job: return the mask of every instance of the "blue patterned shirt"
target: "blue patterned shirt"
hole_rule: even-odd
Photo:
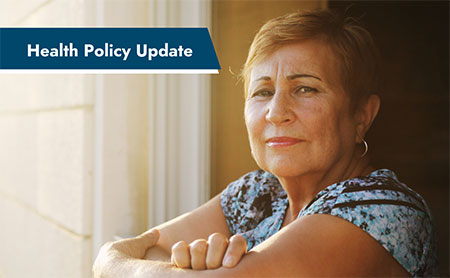
[[[318,193],[308,205],[301,210],[297,218],[313,214],[328,214],[340,217],[356,225],[373,237],[414,277],[433,276],[439,276],[436,239],[430,210],[421,196],[399,181],[393,171],[382,169],[373,172],[365,177],[359,177],[350,179],[330,185]],[[248,251],[280,230],[288,204],[287,194],[275,176],[262,170],[257,170],[247,174],[230,184],[221,194],[221,205],[231,234],[240,234],[247,240]]]

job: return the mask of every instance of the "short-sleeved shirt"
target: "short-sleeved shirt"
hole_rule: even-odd
[[[330,214],[346,220],[361,228],[376,240],[414,277],[433,276],[439,276],[437,253],[436,238],[433,226],[431,213],[426,203],[420,195],[398,180],[396,176],[392,171],[385,169],[379,169],[366,176],[353,178],[330,185],[318,193],[308,205],[301,210],[297,218],[313,214]],[[228,185],[221,195],[221,205],[231,234],[240,234],[247,240],[248,251],[280,230],[288,204],[287,194],[275,176],[262,170],[256,170],[245,175]]]

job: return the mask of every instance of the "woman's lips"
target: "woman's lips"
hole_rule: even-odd
[[[266,139],[266,144],[270,147],[280,147],[291,146],[296,144],[302,141],[301,139],[290,137],[273,137],[267,140]]]

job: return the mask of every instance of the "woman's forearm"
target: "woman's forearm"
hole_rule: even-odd
[[[138,260],[130,258],[129,260],[124,260],[120,263],[119,267],[112,272],[111,275],[105,276],[105,278],[151,278],[158,278],[162,277],[167,278],[191,278],[212,277],[216,277],[207,274],[209,273],[218,271],[211,270],[197,271],[189,269],[184,269],[178,268],[169,262],[149,260]]]
[[[94,265],[94,278],[147,278],[158,277],[188,278],[217,277],[222,277],[226,276],[222,267],[218,269],[197,271],[189,269],[178,268],[172,264],[166,251],[157,245],[149,248],[143,259],[139,259],[134,256],[136,252],[131,248],[130,244],[125,245],[123,241],[120,242],[105,244],[100,251],[100,253]],[[131,240],[136,242],[136,246],[145,246],[139,238],[135,238]]]
[[[186,269],[178,268],[171,263],[167,262],[147,260],[142,260],[137,263],[134,259],[130,264],[128,269],[124,269],[124,273],[128,275],[120,276],[113,275],[113,277],[147,278],[159,277],[170,278],[192,278],[229,277],[226,273],[226,269],[222,267],[218,269],[210,270],[198,270]],[[131,270],[132,272],[132,276],[129,275]]]
[[[140,260],[138,261],[134,260],[130,260],[128,267],[124,271],[124,277],[135,278],[172,277],[180,277],[176,274],[179,272],[183,272],[183,270],[176,268],[172,264],[168,262],[149,260]],[[129,274],[133,274],[130,276]]]
[[[191,242],[200,238],[207,238],[214,233],[220,233],[229,236],[229,230],[225,220],[220,202],[220,195],[218,195],[194,211],[187,213],[161,225],[137,237],[104,244],[99,253],[93,267],[95,278],[105,277],[176,277],[179,275],[186,277],[199,277],[199,272],[203,273],[203,271],[191,271],[177,268],[170,263],[171,247],[178,241],[182,240],[187,242]],[[205,226],[203,223],[209,223]]]
[[[94,267],[94,278],[137,278],[168,277],[175,277],[174,275],[182,270],[173,266],[166,257],[162,254],[156,251],[159,248],[154,248],[154,252],[147,252],[148,256],[144,259],[138,259],[130,256],[118,250],[113,250],[109,249],[107,254],[101,261],[97,261]],[[96,265],[101,267],[96,267]]]
[[[144,258],[147,260],[157,261],[164,262],[170,262],[170,253],[167,252],[164,248],[159,245],[156,245],[148,249]]]
[[[126,239],[114,242],[107,243],[101,248],[93,267],[94,277],[97,278],[141,278],[164,277],[198,277],[198,273],[178,268],[173,265],[170,261],[170,255],[166,249],[155,243],[158,241],[159,233],[156,229],[134,238]]]
[[[155,247],[159,237],[159,231],[155,229],[134,238],[125,239],[104,244],[100,250],[93,267],[94,278],[107,278],[112,277],[116,278],[151,277],[158,277],[158,275],[150,275],[153,273],[158,273],[163,269],[168,269],[172,266],[170,263],[156,260],[156,254],[163,260],[165,257],[156,247],[154,251],[149,253],[155,255],[155,260],[145,260],[147,250],[151,249],[151,247]]]

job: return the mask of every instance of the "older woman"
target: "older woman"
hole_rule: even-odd
[[[370,166],[367,143],[363,138],[378,113],[380,101],[377,95],[377,53],[370,34],[353,20],[345,19],[329,10],[285,15],[267,22],[255,36],[243,72],[246,92],[245,117],[252,153],[261,169],[247,174],[232,183],[220,194],[201,207],[164,224],[136,238],[106,244],[101,250],[94,267],[96,277],[161,277],[165,275],[197,277],[300,276],[437,276],[436,246],[430,211],[421,196],[400,182],[392,171],[385,169],[375,169]]]

